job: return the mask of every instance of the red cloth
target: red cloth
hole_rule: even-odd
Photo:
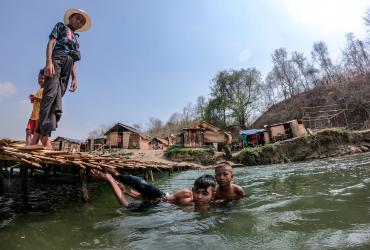
[[[38,124],[38,120],[33,120],[29,119],[27,126],[27,130],[29,130],[31,134],[34,134],[35,130],[36,131]]]

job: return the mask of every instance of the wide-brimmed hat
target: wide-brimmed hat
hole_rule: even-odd
[[[71,8],[66,11],[64,15],[64,22],[65,24],[69,24],[69,20],[70,16],[76,13],[80,14],[84,16],[86,20],[86,23],[79,29],[75,31],[77,32],[83,32],[87,30],[91,27],[92,23],[91,24],[91,19],[87,13],[83,10],[74,8]]]

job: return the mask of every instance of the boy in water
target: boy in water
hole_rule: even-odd
[[[214,197],[216,182],[213,176],[209,175],[203,175],[195,180],[192,190],[186,189],[182,189],[172,194],[165,194],[155,187],[148,183],[140,177],[128,175],[121,175],[114,171],[109,171],[113,175],[94,170],[90,171],[94,177],[101,180],[109,182],[119,203],[131,211],[144,211],[160,202],[168,202],[182,206],[187,206],[192,205],[197,209],[205,210],[210,208],[210,204]],[[125,186],[125,192],[129,195],[134,198],[143,200],[145,202],[139,203],[133,203],[128,201],[117,180],[123,184],[129,186],[135,190],[128,189]]]
[[[44,71],[45,70],[41,69],[38,76],[38,83],[40,87],[40,89],[34,94],[36,95],[30,95],[29,97],[30,101],[33,105],[33,107],[32,112],[27,125],[26,132],[26,143],[28,146],[31,142],[32,137],[34,137],[34,140],[37,142],[39,138],[39,134],[34,131],[36,131],[39,117],[40,109],[40,105],[43,94],[43,85],[45,80]]]
[[[79,50],[79,36],[76,32],[83,32],[90,28],[91,24],[90,18],[85,11],[77,9],[70,9],[65,12],[64,19],[64,23],[61,22],[57,23],[49,36],[49,41],[47,47],[45,73],[46,78],[44,86],[44,93],[40,107],[40,114],[37,132],[40,134],[42,143],[44,147],[53,148],[49,139],[52,131],[56,130],[58,121],[60,120],[62,113],[62,100],[67,88],[70,75],[72,75],[71,90],[73,92],[77,90],[76,64],[81,58]],[[32,144],[37,144],[37,140],[32,140]]]
[[[220,202],[225,202],[242,198],[245,196],[245,192],[242,187],[232,183],[233,179],[233,175],[232,168],[230,164],[226,162],[224,162],[215,167],[215,177],[218,185],[216,189],[215,198],[215,200],[222,201]]]

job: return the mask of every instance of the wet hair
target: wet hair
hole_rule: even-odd
[[[215,172],[219,169],[225,167],[227,167],[231,169],[232,171],[232,166],[227,162],[222,162],[218,164],[215,168]]]
[[[44,69],[40,69],[39,74],[40,75],[44,75]]]
[[[211,175],[208,174],[204,174],[195,180],[193,188],[198,190],[201,189],[205,189],[205,191],[208,187],[212,187],[215,188],[216,186],[216,182],[215,178]]]

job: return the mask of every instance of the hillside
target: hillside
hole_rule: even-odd
[[[302,119],[304,111],[303,107],[312,107],[330,105],[337,105],[336,108],[342,109],[346,109],[346,116],[348,123],[348,128],[355,129],[368,128],[370,124],[370,73],[369,75],[356,77],[348,81],[338,83],[325,86],[320,86],[306,92],[301,93],[289,99],[276,104],[271,107],[258,118],[252,125],[253,128],[260,128],[264,125],[278,123],[294,119]],[[339,126],[346,127],[345,119],[341,117],[338,121]]]

